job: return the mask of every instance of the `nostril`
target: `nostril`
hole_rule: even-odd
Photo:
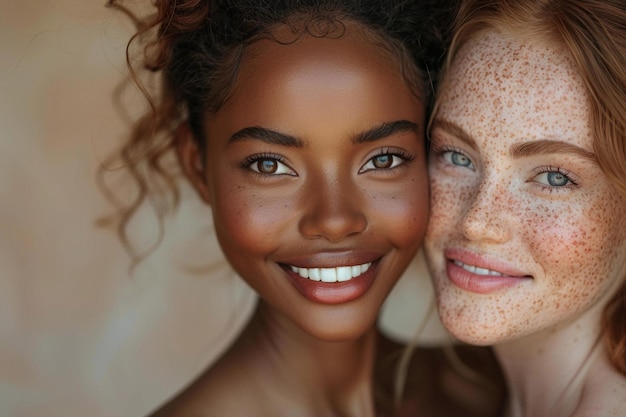
[[[352,210],[350,211],[341,211],[332,213],[326,212],[314,212],[304,216],[301,220],[299,226],[301,234],[308,238],[323,238],[334,243],[341,241],[346,238],[364,232],[367,228],[367,220],[365,215],[359,210]]]
[[[334,175],[330,180],[327,175],[319,175],[309,181],[300,201],[300,206],[302,215],[299,224],[300,233],[307,238],[322,238],[332,242],[338,242],[350,236],[363,232],[367,227],[368,221],[363,206],[363,200],[359,190],[350,178],[340,178]]]

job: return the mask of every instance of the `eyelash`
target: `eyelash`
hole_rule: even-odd
[[[445,145],[441,146],[437,145],[431,142],[431,150],[438,158],[442,159],[444,154],[450,152],[454,152],[464,156],[473,164],[472,160],[467,153],[460,149],[453,146]],[[454,165],[452,166],[464,168],[462,166]]]
[[[291,168],[285,162],[285,158],[280,155],[271,153],[262,153],[258,154],[252,155],[246,157],[240,164],[241,167],[251,172],[260,178],[264,178],[285,175],[289,174],[276,174],[262,173],[251,169],[252,165],[260,161],[265,160],[273,160],[285,166],[291,170]]]
[[[567,192],[579,186],[579,182],[576,178],[574,174],[561,168],[553,166],[546,166],[535,169],[531,181],[538,185],[541,189],[550,193]],[[560,186],[555,186],[541,183],[535,180],[537,176],[538,176],[544,173],[557,173],[563,176],[568,182],[566,185]],[[438,158],[443,159],[443,155],[449,152],[454,152],[463,155],[471,161],[471,159],[463,150],[450,146],[438,146],[431,143],[431,149]],[[452,165],[456,167],[458,165]]]
[[[359,173],[363,173],[371,171],[381,171],[389,173],[393,173],[397,169],[402,166],[406,163],[414,160],[414,156],[406,151],[401,149],[396,149],[382,148],[374,155],[367,160],[363,166],[359,169]],[[394,157],[397,157],[403,160],[404,162],[393,167],[387,168],[369,169],[365,171],[360,170],[376,158],[387,155]]]
[[[277,154],[269,153],[262,153],[248,156],[240,163],[240,167],[252,172],[258,176],[263,177],[281,175],[279,174],[264,174],[251,169],[252,165],[262,160],[273,160],[288,167],[285,163],[283,157]],[[381,149],[380,151],[368,159],[364,166],[376,158],[380,156],[388,155],[402,159],[405,163],[414,160],[414,156],[403,150],[397,149]],[[362,172],[375,171],[382,171],[393,172],[400,166],[405,165],[402,163],[394,167],[374,169],[369,169]]]
[[[256,154],[248,156],[240,163],[241,167],[246,168],[254,163],[264,159],[272,159],[277,161],[282,162],[284,158],[278,154],[266,153],[259,153],[261,154]]]
[[[414,156],[408,152],[404,150],[400,149],[395,149],[383,148],[376,154],[371,158],[370,159],[383,155],[388,155],[397,156],[406,161],[410,161],[414,159]]]
[[[564,176],[569,182],[569,183],[561,187],[548,185],[536,182],[542,189],[547,191],[551,193],[558,192],[564,192],[569,191],[574,188],[578,187],[579,183],[578,180],[575,179],[573,174],[561,168],[553,166],[547,166],[543,167],[540,167],[534,170],[534,174],[533,179],[539,175],[545,173],[557,173]]]

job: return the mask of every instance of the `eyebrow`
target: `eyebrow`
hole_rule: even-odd
[[[266,143],[290,147],[304,147],[304,141],[294,136],[259,126],[245,127],[231,135],[228,141],[229,144],[252,139],[262,141]],[[419,130],[419,125],[413,122],[406,120],[399,120],[392,122],[387,122],[366,131],[358,133],[351,138],[352,143],[359,144],[373,142],[400,133],[413,132],[417,133]]]
[[[582,158],[594,162],[598,161],[594,153],[570,143],[554,140],[543,139],[541,140],[516,144],[511,145],[510,149],[510,153],[514,158],[518,158],[541,154],[564,153],[574,154]]]
[[[476,141],[471,135],[458,125],[454,123],[441,118],[437,118],[433,123],[432,130],[439,128],[456,137],[461,140],[467,144],[475,150],[479,149],[478,148]]]
[[[290,147],[304,147],[304,142],[296,137],[269,129],[257,126],[253,127],[247,127],[240,130],[233,134],[228,141],[229,144],[252,139],[260,140],[267,143],[272,144]]]
[[[509,149],[510,155],[514,158],[521,158],[536,155],[542,155],[558,153],[567,153],[574,154],[584,159],[596,162],[597,160],[595,154],[583,148],[564,141],[545,139],[512,144]],[[440,119],[436,119],[432,128],[440,128],[450,134],[465,142],[474,149],[477,149],[476,140],[462,128],[454,123]]]
[[[351,139],[354,144],[360,144],[373,142],[379,140],[401,133],[419,133],[419,125],[413,122],[406,120],[397,120],[399,121],[385,122],[378,126],[356,135]]]

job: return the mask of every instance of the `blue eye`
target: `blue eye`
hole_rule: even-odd
[[[442,154],[443,159],[447,162],[453,165],[467,168],[474,169],[474,166],[470,158],[464,154],[456,151],[444,151]]]
[[[569,183],[569,179],[564,175],[558,172],[551,172],[547,173],[547,179],[549,184],[553,186],[563,186]]]
[[[541,172],[535,177],[535,181],[536,181],[543,185],[551,187],[558,187],[556,188],[565,187],[571,185],[576,185],[570,178],[567,174],[556,168],[550,168],[550,171]]]

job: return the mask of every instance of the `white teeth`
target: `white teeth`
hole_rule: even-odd
[[[453,263],[467,271],[478,275],[493,276],[509,276],[499,272],[466,264],[455,259]]]
[[[322,282],[337,282],[337,273],[336,268],[320,268]]]
[[[336,274],[337,280],[338,282],[342,282],[350,280],[352,277],[352,267],[337,267],[336,270]]]
[[[331,283],[334,282],[344,282],[361,275],[369,269],[371,265],[371,262],[365,264],[353,266],[343,266],[332,268],[301,268],[294,266],[290,267],[293,272],[298,274],[303,278],[307,278],[314,281],[319,281]]]
[[[314,268],[308,269],[304,268],[299,268],[296,272],[298,273],[304,278],[308,270],[308,278],[314,281],[320,281],[321,279],[320,269],[318,268]],[[300,272],[301,269],[305,270],[304,272]]]

